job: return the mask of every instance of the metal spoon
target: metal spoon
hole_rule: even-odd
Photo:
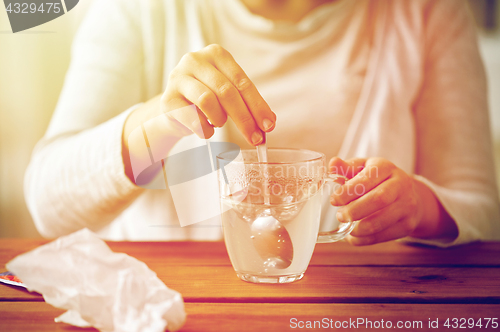
[[[258,217],[251,225],[251,232],[255,247],[259,255],[265,262],[265,266],[281,269],[285,269],[291,265],[293,258],[293,247],[291,239],[285,227],[276,219],[272,216]]]
[[[252,238],[256,249],[261,258],[264,259],[266,266],[281,269],[285,269],[291,265],[293,258],[293,247],[291,239],[285,227],[275,218],[271,214],[269,210],[268,216],[259,217],[252,223],[251,228]],[[258,156],[259,162],[267,162],[267,145],[266,138],[264,138],[264,143],[256,147]],[[270,197],[264,195],[264,203],[270,206]],[[266,178],[267,168],[262,164],[262,169],[265,180]]]

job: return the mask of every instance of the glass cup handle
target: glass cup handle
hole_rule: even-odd
[[[329,230],[322,229],[321,225],[324,225],[325,220],[321,220],[320,230],[318,236],[317,243],[327,243],[336,242],[345,238],[353,230],[356,225],[355,221],[344,223],[340,223],[336,218],[336,209],[333,216],[329,216],[329,218],[335,218],[335,224],[338,225],[335,229]],[[341,175],[333,174],[329,174],[325,177],[325,181],[324,185],[330,184],[331,185],[337,184],[338,185],[343,185],[348,178]],[[327,191],[322,193],[329,196],[330,191],[326,190]]]

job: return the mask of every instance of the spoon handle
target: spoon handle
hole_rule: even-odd
[[[259,163],[261,163],[260,168],[262,174],[263,180],[263,192],[264,204],[266,205],[270,205],[270,198],[268,194],[267,188],[269,187],[269,178],[267,165],[263,164],[268,162],[267,145],[266,133],[263,133],[264,137],[263,142],[262,144],[256,146],[258,159]]]

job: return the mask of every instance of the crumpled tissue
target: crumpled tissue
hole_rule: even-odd
[[[41,293],[48,304],[69,310],[54,320],[58,322],[62,322],[82,327],[92,326],[104,332],[111,331],[129,332],[136,331],[152,332],[168,330],[176,331],[184,324],[186,316],[181,294],[168,288],[146,264],[124,253],[115,253],[100,239],[87,228],[61,238],[18,256],[7,264],[7,268],[19,277],[25,284],[29,290]]]

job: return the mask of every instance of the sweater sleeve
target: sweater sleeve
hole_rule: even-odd
[[[458,226],[459,234],[456,239],[440,239],[432,240],[410,239],[410,240],[444,247],[479,240],[500,240],[500,214],[498,193],[496,185],[488,111],[485,73],[478,50],[475,28],[465,1],[447,0],[431,1],[425,13],[425,58],[424,79],[420,96],[416,103],[415,110],[417,141],[417,150],[416,179],[427,185],[434,193]]]
[[[45,136],[36,146],[25,176],[25,198],[37,228],[44,237],[56,237],[86,227],[96,231],[117,217],[142,191],[130,182],[125,174],[121,153],[121,139],[124,122],[134,106],[142,101],[142,74],[143,60],[139,22],[134,20],[134,2],[121,0],[96,0],[90,9],[74,41],[72,52],[72,60],[57,107]]]

